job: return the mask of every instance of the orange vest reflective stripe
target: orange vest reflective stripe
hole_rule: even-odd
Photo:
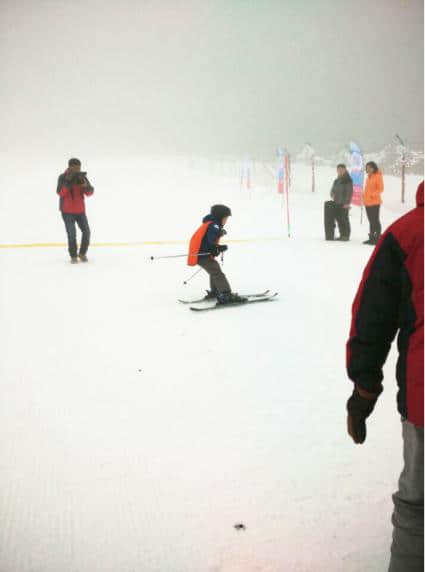
[[[209,226],[213,221],[209,221],[202,224],[194,234],[190,241],[189,247],[188,262],[187,262],[189,266],[194,266],[198,264],[198,255],[200,251],[202,241],[206,234]]]

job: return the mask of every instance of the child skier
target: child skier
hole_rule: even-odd
[[[211,209],[210,214],[204,217],[201,225],[191,238],[189,249],[188,265],[192,266],[199,265],[210,275],[210,288],[205,299],[217,300],[217,304],[243,303],[248,299],[232,292],[228,281],[215,258],[228,249],[228,245],[220,245],[219,242],[222,236],[226,234],[224,227],[231,213],[230,208],[224,205],[214,205]]]

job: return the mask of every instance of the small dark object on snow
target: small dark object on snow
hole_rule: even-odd
[[[238,523],[234,525],[234,528],[237,530],[246,530],[246,526],[242,523]]]

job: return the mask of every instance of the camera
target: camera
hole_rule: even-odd
[[[81,185],[85,183],[86,182],[86,178],[87,172],[76,172],[72,179],[72,183],[75,184],[79,184]]]

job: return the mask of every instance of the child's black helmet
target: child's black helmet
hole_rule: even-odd
[[[231,210],[228,206],[218,204],[211,207],[211,215],[220,220],[224,218],[224,217],[231,216]]]

